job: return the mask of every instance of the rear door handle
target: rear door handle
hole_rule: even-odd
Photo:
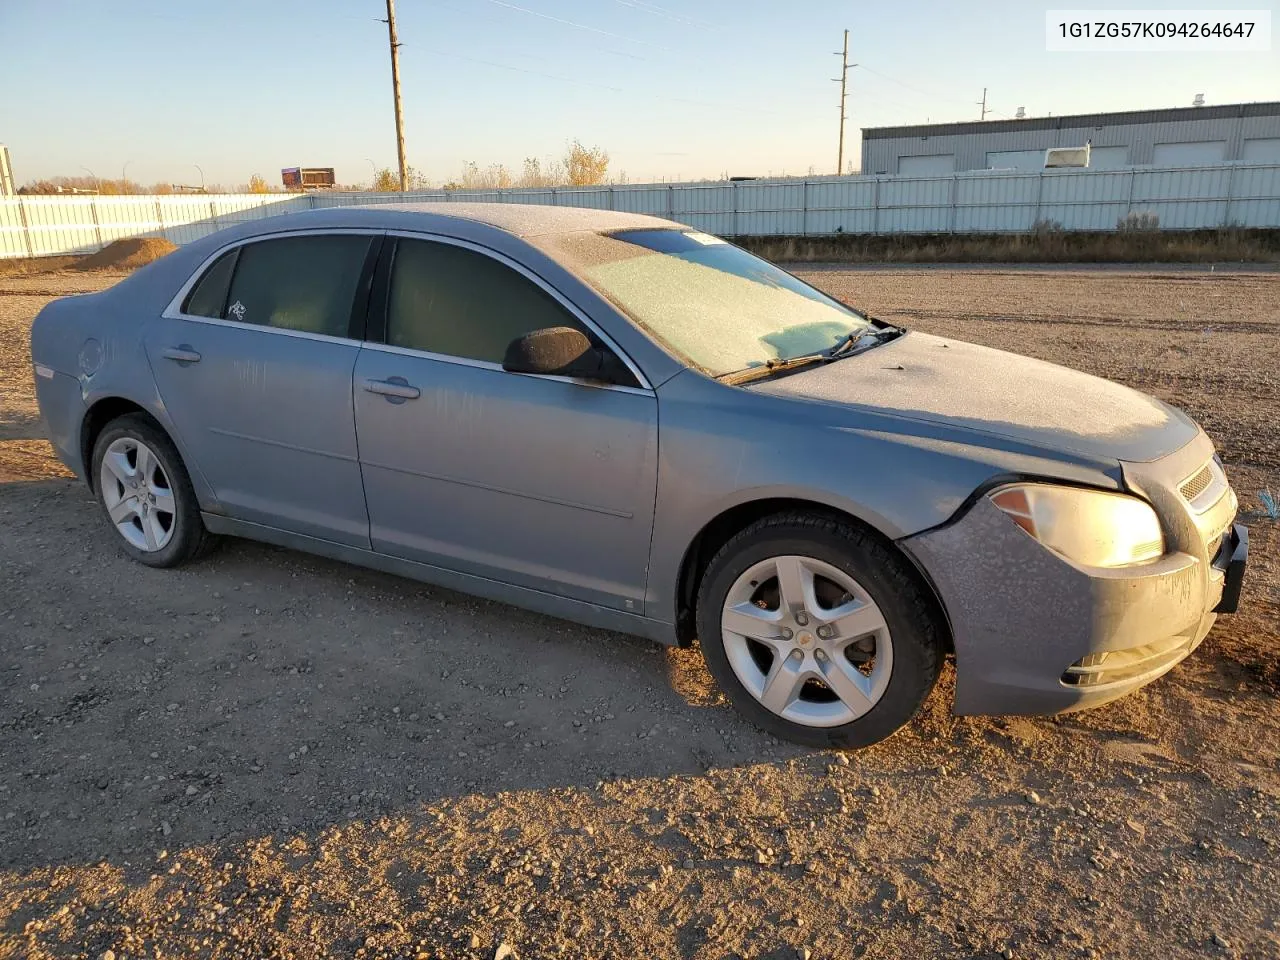
[[[421,389],[411,385],[401,377],[393,377],[386,380],[370,379],[366,378],[362,382],[363,388],[369,392],[385,396],[390,399],[408,400],[417,399],[421,396]]]
[[[161,351],[161,355],[165,358],[182,364],[195,363],[201,361],[201,354],[184,344],[179,347],[173,347],[165,348]]]

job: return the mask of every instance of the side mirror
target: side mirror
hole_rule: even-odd
[[[503,369],[509,372],[544,375],[555,375],[586,379],[611,381],[612,355],[602,349],[595,347],[581,331],[566,327],[553,327],[533,331],[512,341],[508,346],[504,356]]]

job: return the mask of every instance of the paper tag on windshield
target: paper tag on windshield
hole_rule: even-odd
[[[694,231],[690,231],[685,234],[686,237],[700,244],[709,246],[712,245],[722,245],[726,243],[723,239],[703,233]]]

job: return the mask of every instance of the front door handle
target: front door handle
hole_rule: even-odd
[[[421,390],[409,384],[402,377],[393,377],[386,380],[370,379],[366,378],[362,382],[363,388],[369,392],[385,396],[393,401],[397,399],[401,401],[417,399],[421,396]]]
[[[201,359],[201,354],[192,349],[189,345],[184,344],[178,347],[173,347],[165,348],[160,352],[164,358],[172,360],[181,364],[187,364],[199,362]]]

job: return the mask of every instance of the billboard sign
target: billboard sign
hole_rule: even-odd
[[[287,190],[298,191],[316,189],[332,189],[335,185],[335,173],[334,168],[307,168],[296,167],[281,169],[282,183]]]

